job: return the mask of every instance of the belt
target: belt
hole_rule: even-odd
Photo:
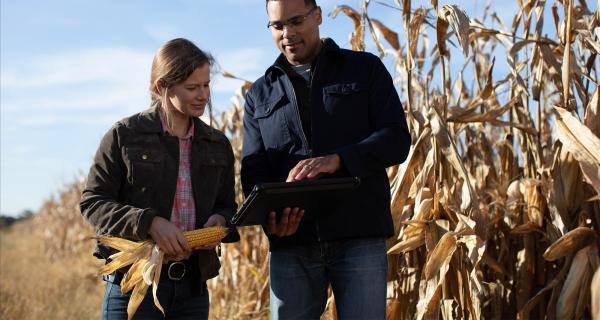
[[[183,280],[186,275],[190,275],[192,271],[189,264],[189,259],[184,261],[171,261],[163,264],[160,277],[162,278],[165,277],[173,281],[179,281]],[[118,270],[110,274],[103,276],[103,280],[115,284],[120,284],[124,276],[127,271],[121,272],[123,271]]]

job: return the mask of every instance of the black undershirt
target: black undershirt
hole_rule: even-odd
[[[302,126],[306,138],[309,145],[312,145],[311,140],[311,112],[310,89],[310,81],[312,74],[312,67],[309,69],[311,70],[306,80],[302,75],[298,74],[287,62],[284,64],[284,68],[292,83],[296,97]],[[312,63],[313,67],[314,63]]]

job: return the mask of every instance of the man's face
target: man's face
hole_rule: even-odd
[[[279,0],[267,2],[267,12],[270,25],[269,29],[277,46],[287,59],[290,64],[295,65],[310,63],[315,58],[319,51],[320,47],[319,26],[322,21],[321,9],[310,5],[306,5],[303,0]]]

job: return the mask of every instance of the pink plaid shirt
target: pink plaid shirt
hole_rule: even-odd
[[[192,122],[185,137],[179,139],[179,168],[176,189],[170,221],[184,231],[195,230],[195,205],[191,181],[191,159],[192,143],[194,135],[194,123]],[[164,120],[161,115],[162,128],[165,134],[173,135]]]

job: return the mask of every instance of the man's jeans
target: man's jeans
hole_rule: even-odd
[[[319,319],[326,305],[328,285],[332,286],[339,319],[385,319],[386,305],[386,281],[387,267],[386,244],[384,238],[364,238],[342,241],[322,242],[309,245],[273,249],[270,254],[270,307],[272,319]]]
[[[190,288],[191,282],[186,278],[180,281],[174,281],[165,279],[161,276],[158,288],[157,295],[162,306],[166,313],[166,318],[154,304],[152,292],[152,287],[149,287],[145,297],[134,315],[133,319],[147,319],[151,320],[156,319],[208,319],[209,309],[209,296],[208,291],[205,286],[201,293],[190,295]],[[105,294],[102,305],[102,320],[123,320],[127,319],[127,307],[131,291],[125,295],[121,295],[121,288],[119,284],[112,283],[111,274],[107,280],[107,284]]]

